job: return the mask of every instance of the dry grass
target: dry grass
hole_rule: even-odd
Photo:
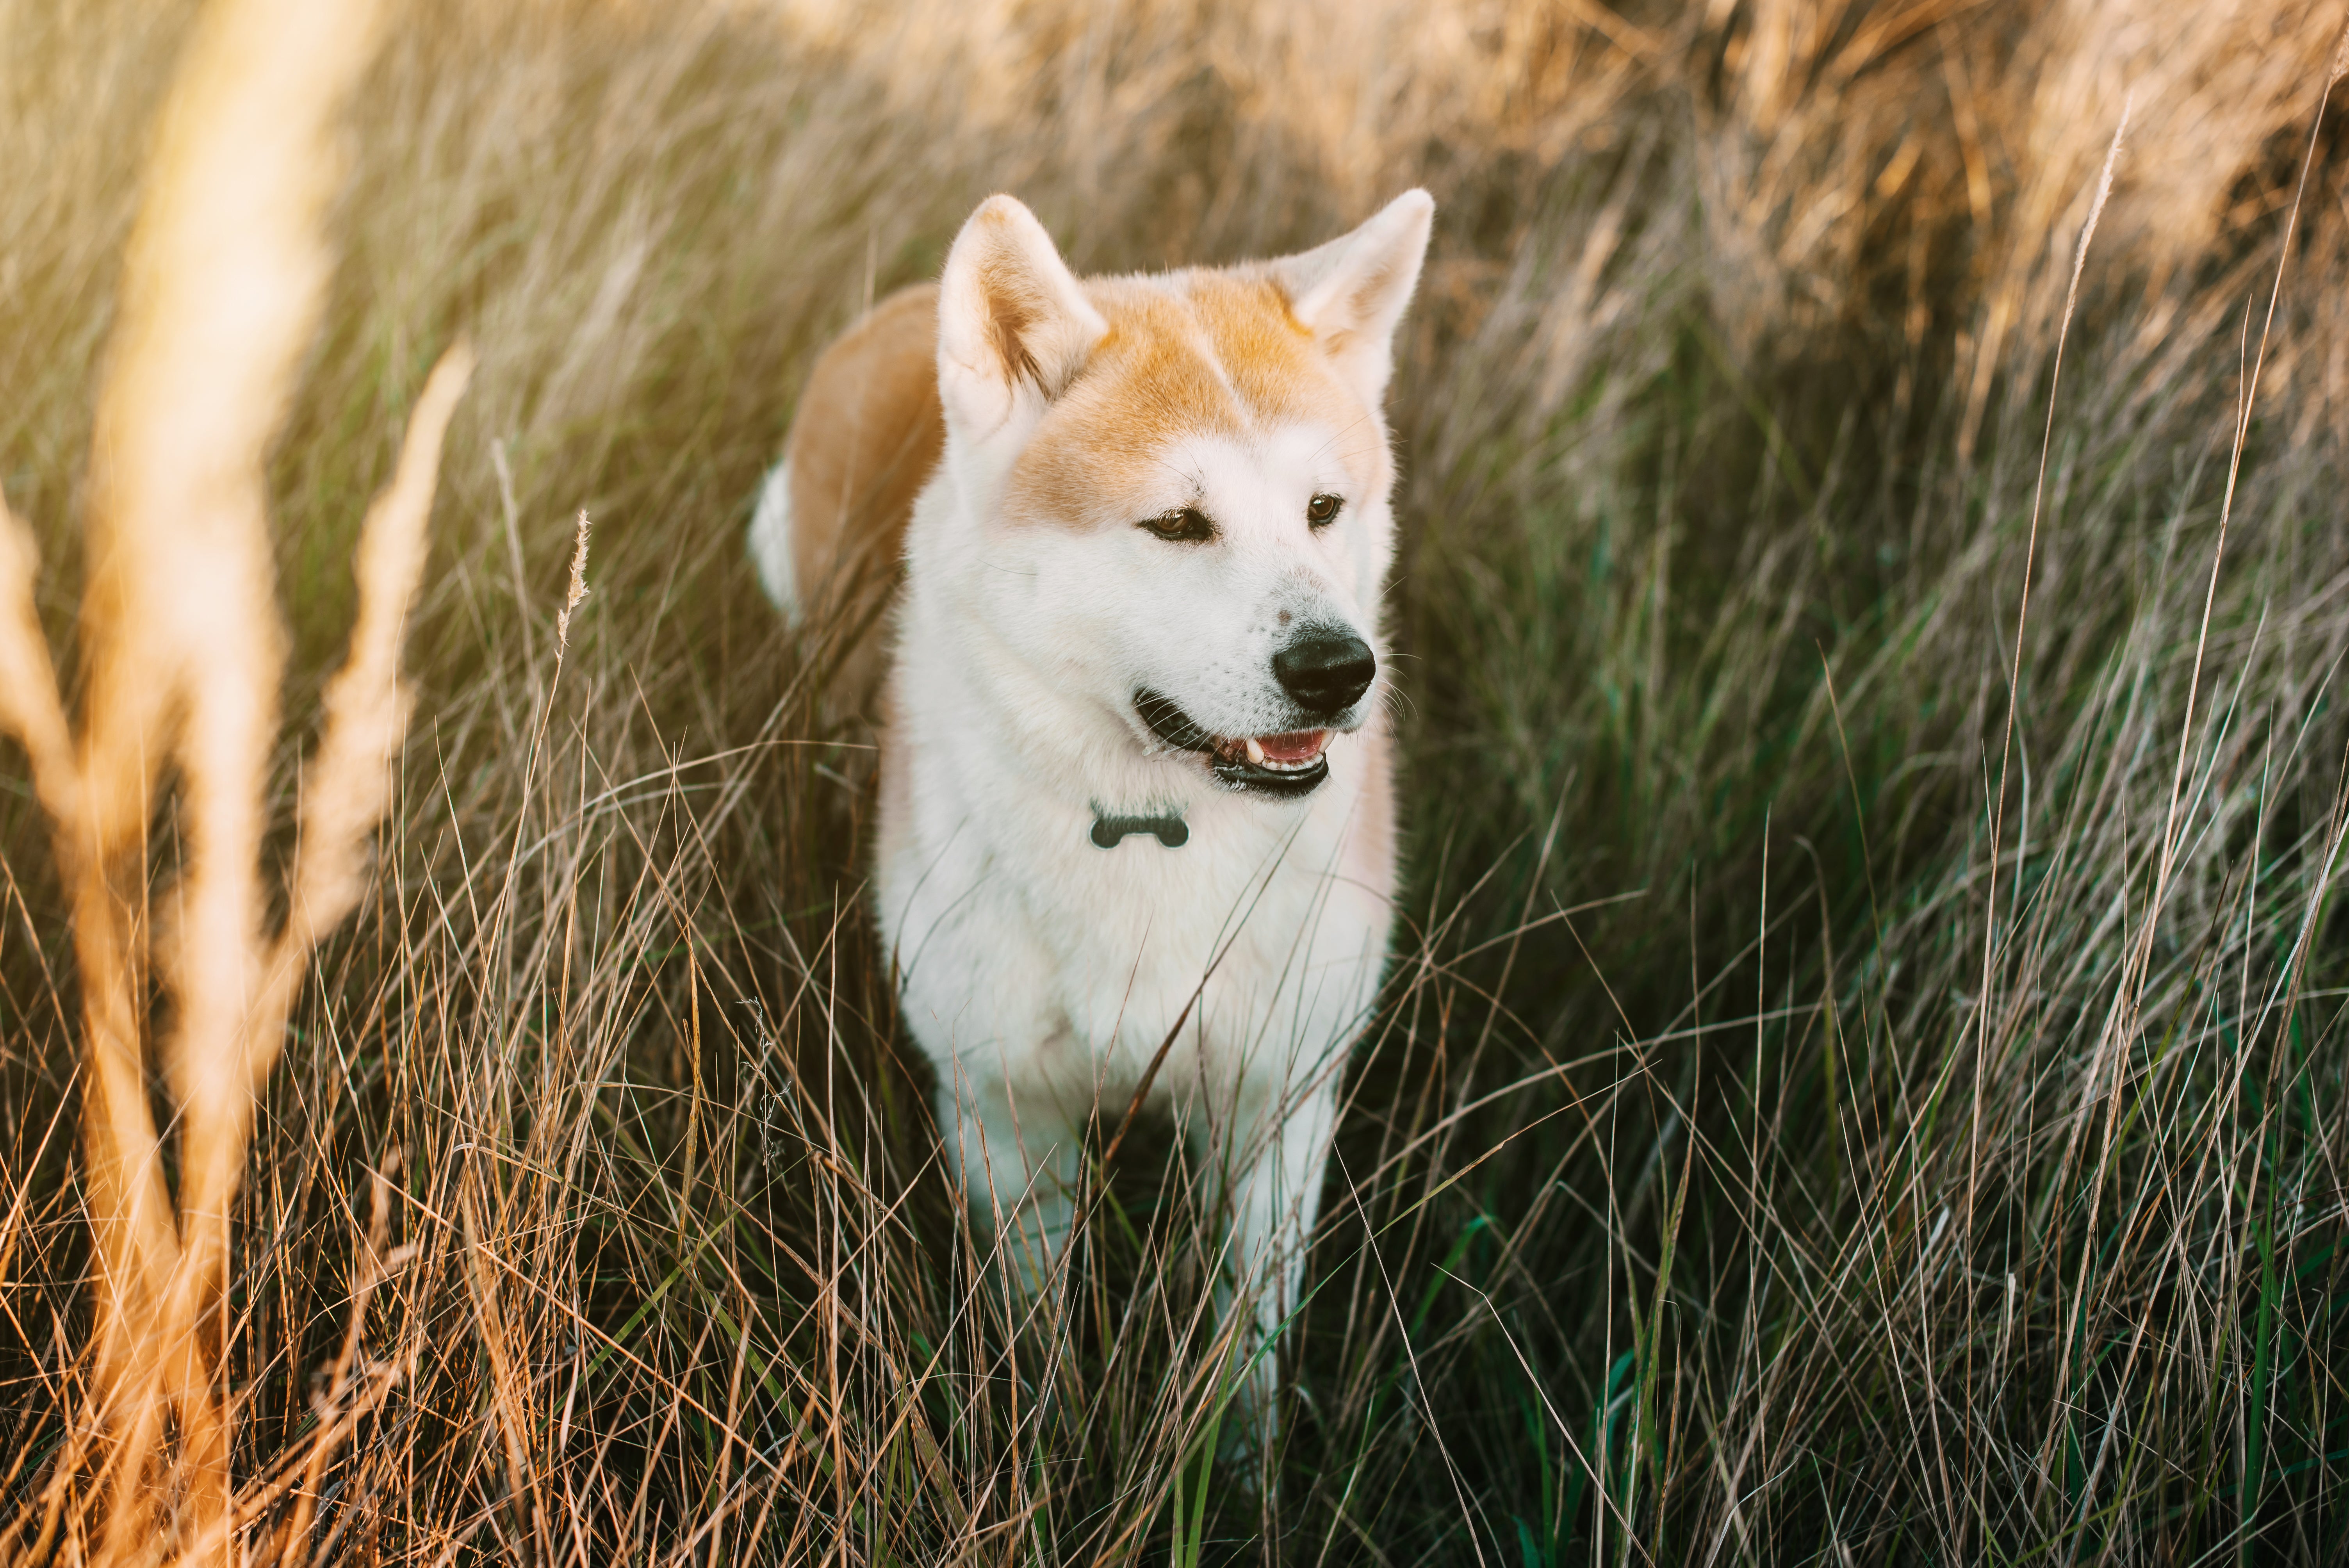
[[[350,93],[316,310],[299,232],[184,209],[293,272],[254,297],[269,325],[196,360],[204,269],[158,262],[179,174],[139,171],[172,73],[205,47],[184,8],[0,1],[0,485],[30,531],[1,532],[0,638],[0,722],[24,741],[0,774],[0,1511],[13,1554],[61,1561],[145,1548],[323,1561],[1809,1562],[2332,1560],[2349,1533],[2348,933],[2331,903],[2344,841],[2349,192],[2328,86],[2343,18],[2316,5],[1415,5],[385,4],[381,45]],[[1090,270],[1255,254],[1322,237],[1411,181],[1443,205],[1398,383],[1413,893],[1389,1004],[1356,1056],[1278,1451],[1224,1453],[1220,1399],[1254,1348],[1216,1332],[1196,1202],[1166,1139],[1141,1127],[1094,1182],[1069,1298],[1019,1323],[982,1289],[864,913],[864,738],[815,700],[840,627],[788,639],[750,587],[739,530],[812,352],[871,296],[935,269],[956,223],[991,188],[1018,190]],[[417,697],[372,859],[376,747],[398,728],[396,611],[453,385],[430,368],[461,335],[480,366],[453,423],[409,652]],[[2080,246],[2125,99],[2130,123],[2085,262]],[[222,433],[182,450],[137,442],[202,419]],[[340,95],[326,70],[295,87],[314,119]],[[109,1165],[142,1124],[160,1163]],[[89,856],[47,820],[107,822]]]
[[[331,117],[373,52],[369,8],[260,4],[221,5],[196,32],[158,122],[93,429],[82,629],[88,667],[79,736],[70,736],[32,593],[37,552],[2,507],[7,727],[26,748],[71,912],[82,1036],[83,1184],[94,1265],[87,1359],[75,1364],[65,1432],[39,1491],[0,1541],[14,1551],[129,1563],[162,1555],[232,1561],[231,1423],[222,1364],[233,1220],[258,1091],[280,1053],[295,994],[317,942],[352,910],[405,719],[397,649],[420,573],[440,442],[467,372],[460,351],[426,389],[396,481],[370,515],[359,546],[361,606],[349,661],[332,686],[281,932],[264,935],[264,776],[274,747],[284,649],[269,583],[264,450],[291,398],[295,364],[314,329],[328,268],[319,222],[341,170],[325,150]],[[168,809],[187,846],[172,882],[154,890],[151,832],[165,767],[178,774]],[[168,1152],[150,1103],[146,1047],[152,1018],[169,1019],[156,1047],[176,1128]]]

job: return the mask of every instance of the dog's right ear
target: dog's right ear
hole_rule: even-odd
[[[946,263],[938,303],[938,388],[947,424],[971,441],[985,441],[1016,422],[1031,425],[1075,376],[1108,328],[1033,213],[1014,197],[998,194],[981,204],[958,234]]]

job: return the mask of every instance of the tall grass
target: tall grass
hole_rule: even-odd
[[[234,1423],[222,1377],[233,1222],[259,1088],[282,1049],[290,1007],[317,940],[350,913],[406,714],[397,670],[402,627],[419,583],[440,443],[467,373],[463,350],[452,351],[420,400],[395,480],[369,512],[357,559],[360,606],[348,660],[330,687],[278,931],[264,933],[263,777],[274,743],[284,647],[268,588],[264,455],[314,322],[327,268],[317,222],[338,170],[322,144],[339,98],[373,52],[368,6],[286,6],[260,2],[219,5],[196,32],[157,125],[91,436],[83,633],[88,668],[78,735],[70,732],[33,595],[38,549],[0,504],[0,723],[24,745],[69,905],[80,1014],[84,1207],[93,1262],[88,1351],[66,1377],[67,1421],[36,1496],[0,1537],[9,1550],[129,1563],[158,1554],[224,1562],[235,1555],[230,1470]],[[179,776],[166,810],[187,845],[172,883],[153,889],[151,828],[166,764]],[[149,1023],[168,1017],[154,1044],[173,1124],[159,1133],[147,1071]]]
[[[291,650],[279,760],[305,747],[353,611],[353,532],[443,349],[469,337],[480,369],[453,425],[409,661],[419,699],[357,916],[306,965],[242,1171],[220,1319],[232,1523],[248,1552],[327,1561],[1801,1562],[2335,1560],[2349,1533],[2349,1249],[2344,1249],[2349,939],[2331,903],[2349,821],[2349,545],[2338,504],[2349,402],[2349,211],[2330,87],[2342,17],[2316,5],[391,5],[379,53],[350,96],[332,277],[266,476]],[[755,596],[739,533],[812,354],[875,294],[934,271],[957,222],[990,189],[1017,190],[1089,271],[1242,257],[1322,239],[1407,181],[1436,191],[1439,233],[1397,376],[1410,892],[1387,1004],[1356,1053],[1276,1449],[1236,1448],[1220,1414],[1255,1346],[1217,1326],[1211,1236],[1174,1140],[1145,1127],[1090,1173],[1073,1289],[1017,1321],[984,1289],[864,908],[869,734],[823,717],[821,675],[844,627],[789,636]],[[179,9],[1,5],[0,415],[0,486],[39,541],[49,643],[68,647],[104,356],[137,294],[122,258],[156,105],[190,36]],[[1,794],[0,1487],[23,1553],[88,1420],[101,1201],[73,1135],[91,1102],[69,881],[18,772]],[[158,887],[193,871],[196,818],[168,802],[144,825]],[[293,866],[311,782],[274,784],[261,862]],[[178,1010],[131,1010],[163,1106]],[[2125,101],[2130,122],[2069,304],[2075,264]]]

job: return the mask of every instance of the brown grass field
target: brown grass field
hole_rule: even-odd
[[[2349,117],[2343,11],[2297,0],[0,0],[0,1560],[35,1563],[2341,1563],[2349,1554],[2349,922],[2334,901],[2349,826]],[[1216,1323],[1215,1234],[1171,1137],[1149,1127],[1090,1170],[1070,1290],[1027,1315],[986,1289],[867,913],[870,731],[826,716],[825,673],[863,626],[785,631],[752,583],[740,531],[813,353],[880,293],[935,273],[959,221],[992,190],[1025,198],[1085,272],[1237,259],[1319,242],[1413,182],[1437,195],[1437,233],[1396,377],[1408,902],[1384,1006],[1357,1050],[1274,1444],[1235,1446],[1221,1419],[1255,1346]]]

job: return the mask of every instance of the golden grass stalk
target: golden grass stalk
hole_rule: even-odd
[[[218,1378],[231,1219],[254,1109],[311,950],[355,904],[408,707],[397,673],[402,629],[419,579],[441,439],[471,365],[461,346],[442,358],[418,402],[393,482],[369,511],[358,551],[359,611],[347,663],[326,693],[326,728],[310,774],[285,929],[266,939],[261,864],[267,764],[276,736],[285,635],[274,609],[264,465],[317,315],[329,264],[320,222],[341,172],[331,120],[374,46],[375,0],[222,0],[199,25],[163,112],[122,282],[120,318],[93,429],[88,586],[81,620],[90,676],[77,756],[33,603],[30,536],[0,514],[0,722],[26,745],[73,905],[88,1059],[83,1121],[98,1283],[91,1353],[106,1503],[100,1562],[150,1561],[164,1551],[207,1562],[230,1554],[230,1428]],[[146,1078],[146,975],[160,966],[176,1024],[160,1054],[179,1116],[181,1180],[168,1193]],[[177,761],[187,864],[157,913],[148,907],[155,789],[166,760]],[[79,1457],[59,1467],[43,1536],[55,1532]],[[158,1532],[156,1498],[175,1500],[171,1530]],[[167,1418],[177,1418],[177,1457],[166,1453]]]
[[[587,512],[582,510],[577,516],[574,555],[571,562],[564,602],[557,614],[557,635],[558,652],[567,649],[568,629],[573,614],[589,593],[585,575],[588,552],[591,524]]]
[[[338,169],[325,149],[329,119],[369,52],[373,7],[232,0],[204,16],[166,103],[126,262],[119,325],[93,432],[90,587],[84,619],[92,674],[84,736],[84,872],[74,893],[78,922],[106,921],[105,941],[128,954],[138,943],[119,914],[142,903],[154,767],[174,751],[184,773],[188,868],[170,904],[164,962],[179,1019],[162,1061],[184,1120],[179,1249],[162,1230],[156,1140],[145,1117],[136,996],[109,997],[104,1028],[91,1007],[90,1034],[108,1110],[87,1123],[91,1162],[117,1172],[106,1190],[127,1222],[105,1259],[98,1345],[100,1389],[120,1437],[106,1555],[126,1555],[146,1530],[140,1491],[166,1398],[178,1409],[193,1478],[190,1520],[200,1541],[225,1523],[227,1435],[212,1391],[200,1315],[221,1258],[250,1073],[243,1060],[260,948],[264,769],[275,734],[284,636],[272,614],[263,460],[282,417],[328,270],[318,222]]]

